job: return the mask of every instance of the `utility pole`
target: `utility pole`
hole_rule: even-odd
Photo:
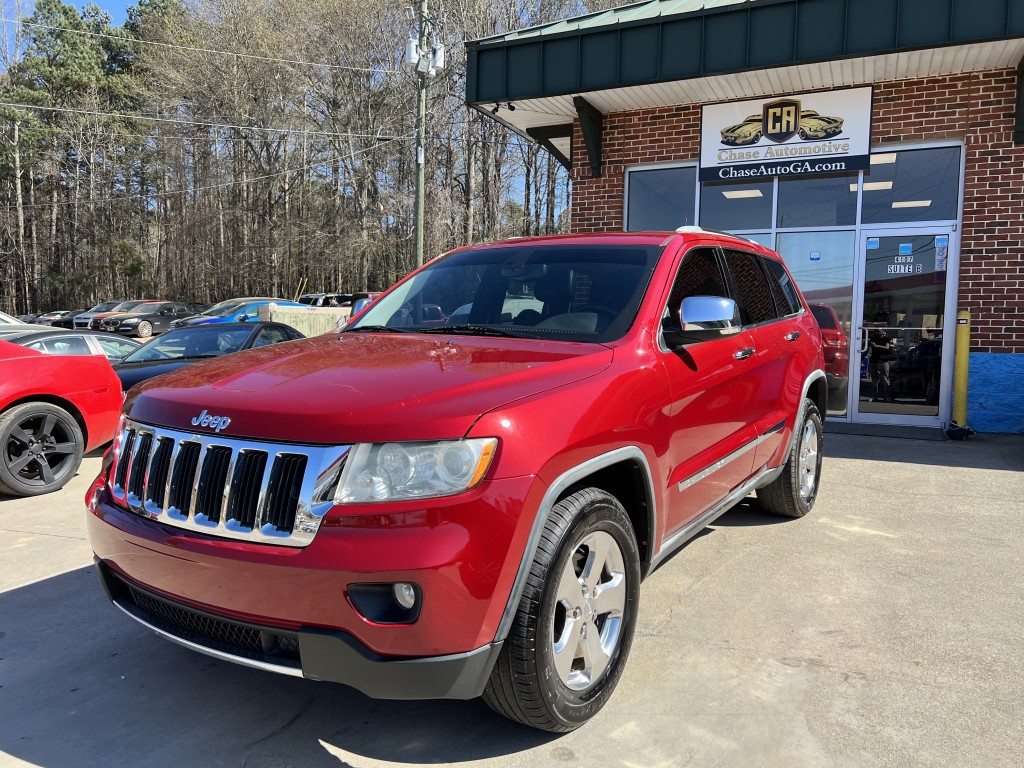
[[[417,267],[422,266],[424,258],[425,141],[426,105],[428,79],[434,77],[445,65],[445,47],[436,41],[432,24],[427,15],[427,0],[415,0],[418,4],[417,16],[418,36],[407,41],[406,64],[411,67],[417,76],[417,92],[415,142],[415,158],[416,168],[414,218],[414,237],[413,252]]]
[[[424,259],[424,208],[425,186],[425,137],[427,72],[421,71],[418,60],[416,64],[417,82],[417,105],[415,134],[416,154],[415,204],[414,213],[414,254],[417,267],[422,266]],[[418,49],[419,57],[423,57],[427,50],[427,0],[420,0],[418,16]]]

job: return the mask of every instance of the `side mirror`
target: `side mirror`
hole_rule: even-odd
[[[671,318],[666,318],[662,324],[662,333],[666,344],[671,350],[685,345],[724,337],[739,332],[741,325],[737,305],[732,299],[712,296],[692,296],[683,300],[679,312],[682,328],[676,327]]]

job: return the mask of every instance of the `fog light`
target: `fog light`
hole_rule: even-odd
[[[375,583],[349,584],[347,591],[348,599],[359,615],[369,621],[380,624],[412,624],[417,620],[422,609],[423,601],[420,588],[414,583],[405,582],[391,583]]]
[[[405,610],[411,610],[415,605],[417,597],[415,587],[409,583],[401,582],[393,584],[393,593],[395,601]]]

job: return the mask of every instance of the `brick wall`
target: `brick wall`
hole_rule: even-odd
[[[972,311],[972,353],[1024,353],[1024,146],[1013,145],[1016,70],[1002,70],[943,77],[917,79],[875,85],[872,145],[932,140],[953,139],[966,142],[966,168],[961,256],[959,308]],[[635,164],[695,160],[699,153],[700,105],[686,105],[607,115],[604,120],[602,176],[592,180],[578,121],[574,131],[574,151],[572,231],[611,231],[623,229],[624,168]]]

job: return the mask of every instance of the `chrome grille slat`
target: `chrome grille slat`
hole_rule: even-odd
[[[171,453],[168,465],[163,498],[162,511],[167,514],[171,508],[171,494],[172,482],[174,475],[175,466],[180,452],[181,442],[172,438],[168,438],[172,445]]]
[[[266,452],[243,450],[238,453],[228,493],[229,503],[226,512],[227,520],[233,521],[240,527],[250,529],[255,528],[258,517],[261,486],[268,458]]]
[[[201,447],[199,443],[193,440],[180,442],[178,456],[172,474],[172,485],[168,500],[168,514],[175,513],[179,518],[188,519],[191,509],[193,483],[197,475],[197,466],[201,452]]]
[[[221,520],[228,467],[231,461],[232,451],[227,446],[209,445],[206,450],[195,494],[196,503],[193,509],[193,517],[202,524],[217,525]]]
[[[132,455],[134,443],[137,433],[133,430],[127,430],[121,442],[118,466],[114,474],[115,480],[115,493],[123,498],[125,488],[127,481],[127,475],[130,464],[130,459],[126,461],[124,459]]]
[[[280,454],[276,459],[268,490],[267,504],[263,519],[264,525],[269,525],[278,531],[290,530],[293,524],[305,468],[305,457],[297,454]]]
[[[152,451],[150,464],[145,483],[144,509],[151,516],[160,515],[164,510],[167,481],[174,444],[170,438],[162,437],[157,439],[157,448]]]
[[[135,446],[128,471],[128,479],[126,501],[130,507],[137,510],[141,508],[144,494],[145,475],[148,465],[153,439],[153,434],[149,432],[141,432],[135,442]]]
[[[135,513],[157,519],[168,525],[215,536],[297,547],[310,543],[323,516],[334,504],[324,489],[333,487],[344,466],[349,446],[319,446],[285,445],[148,426],[126,419],[111,476],[111,493],[115,500]]]

